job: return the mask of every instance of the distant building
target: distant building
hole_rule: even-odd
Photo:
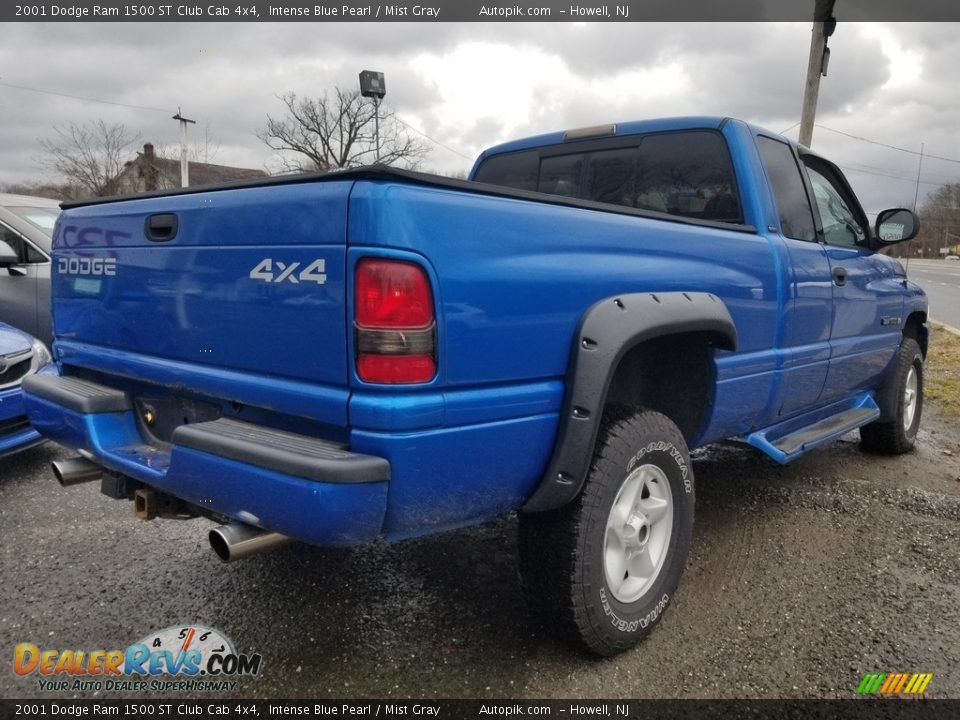
[[[181,187],[179,159],[168,159],[156,155],[153,144],[146,143],[135,159],[127,162],[117,179],[119,194],[130,194],[158,190],[172,189]],[[189,166],[189,182],[191,186],[215,184],[235,180],[251,180],[267,177],[267,173],[261,170],[226,166],[190,161]]]

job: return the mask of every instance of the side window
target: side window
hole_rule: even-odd
[[[475,181],[498,185],[522,190],[535,191],[537,187],[539,168],[539,154],[534,151],[524,151],[495,156],[486,161],[479,167],[475,177]]]
[[[42,263],[47,261],[47,257],[44,255],[32,245],[28,243],[25,243],[26,251],[26,263]]]
[[[20,235],[6,226],[0,224],[0,241],[6,242],[17,254],[21,263],[41,263],[46,261],[46,257],[44,256],[30,244],[24,241]]]
[[[867,239],[867,232],[854,210],[855,204],[846,198],[847,192],[843,186],[827,168],[816,168],[807,163],[807,172],[813,189],[823,228],[825,242],[832,245],[856,247]]]
[[[742,214],[731,160],[723,136],[706,130],[648,135],[643,138],[639,148],[639,160],[636,187],[635,207],[693,218],[725,222],[742,222]]]
[[[790,148],[787,144],[762,136],[757,141],[771,184],[778,211],[779,219],[784,236],[799,240],[816,241],[816,232],[812,212],[800,170]]]

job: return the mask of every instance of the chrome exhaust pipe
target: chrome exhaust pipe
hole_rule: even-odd
[[[53,461],[51,465],[54,475],[61,486],[66,487],[77,484],[101,479],[103,472],[102,467],[83,457],[78,456],[64,460]]]
[[[252,526],[239,523],[234,523],[213,528],[209,534],[209,541],[212,548],[220,559],[224,562],[230,562],[286,544],[292,541],[290,537],[279,533],[266,531]]]

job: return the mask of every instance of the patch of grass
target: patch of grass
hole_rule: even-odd
[[[928,354],[926,359],[924,395],[928,398],[935,399],[947,414],[960,417],[960,337],[943,329],[935,327],[931,329]]]

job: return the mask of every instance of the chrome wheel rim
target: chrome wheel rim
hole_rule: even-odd
[[[911,365],[906,379],[903,397],[903,429],[909,431],[913,424],[916,412],[918,400],[918,376],[915,365]]]
[[[647,464],[634,469],[623,483],[612,505],[606,526],[604,545],[604,567],[607,585],[613,596],[622,603],[633,603],[647,591],[659,575],[668,551],[672,529],[674,511],[672,495],[667,477],[658,466]]]

